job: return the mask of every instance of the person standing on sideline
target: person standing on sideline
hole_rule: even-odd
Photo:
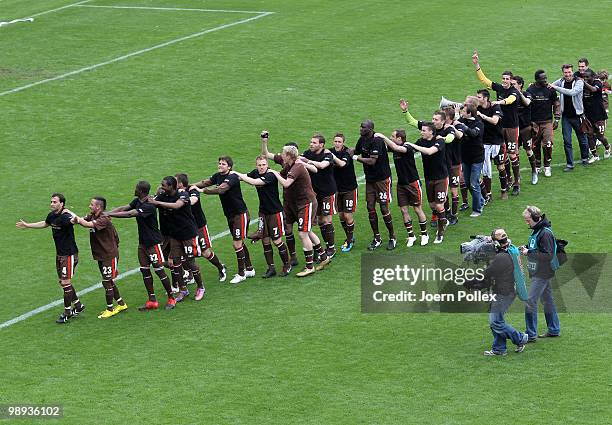
[[[556,240],[551,228],[551,224],[538,207],[528,206],[523,212],[523,218],[532,231],[527,246],[521,247],[521,254],[528,257],[528,270],[531,281],[531,286],[529,290],[529,296],[525,310],[526,332],[529,338],[529,342],[535,342],[537,338],[554,337],[560,336],[560,324],[552,293],[551,281],[555,274],[551,262],[556,253]],[[547,332],[538,336],[537,332],[538,312],[538,300],[542,300],[546,322],[548,327]]]

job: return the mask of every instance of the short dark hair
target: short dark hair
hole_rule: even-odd
[[[361,127],[371,129],[369,130],[374,130],[374,123],[372,120],[368,119],[361,123]]]
[[[512,78],[521,86],[524,86],[524,79],[520,76],[517,75]]]
[[[433,115],[436,116],[436,115],[440,117],[442,121],[445,121],[446,119],[446,113],[441,110],[436,110]]]
[[[342,138],[343,141],[345,141],[345,135],[343,133],[339,132],[337,132],[334,137],[335,138]]]
[[[107,209],[106,208],[107,202],[105,198],[103,197],[94,197],[93,199],[99,203],[101,204],[103,210]]]
[[[162,179],[162,182],[164,182],[168,185],[175,189],[177,188],[177,181],[175,177],[173,176],[167,176]]]
[[[66,201],[66,200],[65,196],[61,193],[56,193],[58,192],[51,194],[51,198],[57,197],[59,200],[59,202],[65,205]]]
[[[233,166],[233,161],[231,157],[229,156],[222,156],[218,158],[218,161],[222,161],[226,162],[228,166],[229,166],[231,170]]]
[[[578,63],[585,63],[588,67],[589,63],[589,62],[587,58],[585,57],[581,57],[583,58],[578,59]]]
[[[541,69],[537,69],[539,70],[536,70],[534,74],[534,78],[537,80],[541,74],[545,74],[545,71]]]
[[[147,196],[150,192],[151,187],[150,182],[142,180],[144,181],[139,181],[136,186],[136,190],[141,193],[143,194],[147,194]]]
[[[326,140],[325,141],[325,137],[321,134],[320,133],[316,133],[311,137],[317,139],[319,143],[324,145]]]
[[[177,180],[177,182],[181,183],[182,186],[187,187],[189,186],[188,179],[188,175],[184,173],[178,173],[174,176]]]
[[[588,70],[585,70],[584,75],[585,76],[591,77],[595,77],[596,75],[594,71],[590,69],[586,69]]]
[[[488,100],[489,98],[490,100],[490,92],[486,89],[481,89],[477,91],[477,94],[480,94]]]
[[[423,122],[421,126],[421,130],[422,129],[426,127],[430,129],[429,130],[433,133],[435,132],[435,127],[432,122]]]
[[[395,129],[394,132],[395,132],[397,137],[398,137],[404,142],[406,142],[406,133],[405,129]]]
[[[514,76],[512,72],[510,70],[506,70],[504,71],[503,71],[501,75],[503,76],[506,75],[512,77]]]
[[[562,72],[563,71],[566,69],[572,69],[573,71],[573,65],[571,64],[563,64],[561,68]]]

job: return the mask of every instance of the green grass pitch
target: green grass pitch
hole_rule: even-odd
[[[70,5],[72,0],[0,0],[0,22],[35,15],[35,22],[0,26],[0,171],[1,285],[0,324],[59,298],[50,231],[15,229],[16,220],[44,220],[51,192],[63,191],[72,210],[83,214],[92,196],[104,195],[113,207],[130,201],[136,181],[144,178],[156,185],[164,175],[186,172],[195,179],[212,175],[218,155],[231,154],[237,170],[250,172],[259,151],[259,130],[268,128],[273,148],[294,139],[304,151],[313,132],[346,132],[350,147],[356,143],[360,120],[373,118],[378,132],[405,126],[397,101],[406,96],[416,117],[429,118],[443,96],[456,101],[480,88],[469,57],[478,48],[485,73],[494,80],[508,67],[531,83],[535,69],[544,68],[551,80],[560,74],[560,65],[586,55],[596,70],[610,67],[612,57],[608,34],[612,2],[563,1],[552,4],[530,0],[491,2],[211,0],[95,0],[44,14],[35,14]],[[171,312],[139,313],[135,308],[146,299],[139,273],[118,281],[129,310],[105,322],[95,317],[104,307],[103,291],[95,290],[82,297],[88,310],[67,326],[56,326],[57,307],[0,330],[0,404],[61,404],[64,408],[63,424],[446,424],[503,423],[540,424],[604,424],[611,418],[610,314],[561,314],[563,338],[529,345],[523,354],[494,359],[481,356],[491,343],[486,314],[361,314],[359,260],[370,238],[361,185],[355,250],[339,255],[328,269],[306,280],[254,278],[236,287],[217,282],[213,267],[200,260],[208,290],[204,302],[187,301]],[[570,241],[571,252],[605,252],[609,249],[612,159],[565,174],[555,165],[552,177],[533,187],[525,182],[520,197],[492,203],[476,221],[463,214],[442,245],[426,247],[429,252],[455,252],[467,236],[504,226],[514,241],[526,241],[528,233],[520,214],[526,204],[538,204],[549,216],[557,233]],[[99,281],[99,271],[90,256],[87,232],[79,227],[80,264],[74,284],[79,291]],[[136,222],[116,220],[121,239],[121,272],[137,268]],[[217,197],[203,200],[212,235],[227,228]],[[235,273],[235,259],[228,236],[214,241],[215,252]],[[242,185],[252,217],[258,211],[255,189]],[[261,246],[251,249],[258,275],[265,271]],[[21,87],[98,64],[106,64],[15,92]],[[561,133],[555,132],[554,164],[563,162]],[[399,211],[394,204],[392,210],[398,235],[403,235]],[[514,313],[508,321],[522,329],[523,316]],[[411,255],[401,243],[395,255]],[[199,33],[205,33],[179,42],[166,43]],[[88,6],[138,6],[131,9]],[[159,8],[225,10],[219,12]],[[337,238],[341,242],[341,229],[336,218]]]

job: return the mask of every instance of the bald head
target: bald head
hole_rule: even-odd
[[[374,122],[368,119],[362,122],[360,128],[360,135],[363,136],[372,136],[374,132]]]

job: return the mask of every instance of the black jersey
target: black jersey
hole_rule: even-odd
[[[404,153],[393,151],[393,158],[396,170],[399,185],[407,185],[415,181],[419,180],[419,176],[414,157],[415,150],[408,144],[406,142],[403,146],[408,150]]]
[[[504,100],[513,94],[517,99],[512,103],[508,105],[501,105],[501,109],[504,115],[501,120],[503,128],[519,128],[518,113],[518,106],[521,101],[519,92],[512,86],[505,88],[500,83],[492,82],[492,88],[496,93],[498,101]]]
[[[259,174],[258,170],[254,169],[250,173],[246,174],[251,178],[261,180],[265,184],[262,186],[255,186],[256,188],[260,204],[259,208],[259,212],[266,215],[275,214],[283,210],[282,205],[279,199],[278,181],[275,175],[268,170],[263,174]]]
[[[334,166],[334,176],[338,192],[348,192],[356,189],[358,185],[357,183],[354,166],[354,162],[348,150],[345,146],[340,152],[333,149],[331,151],[336,157],[346,163],[345,167]]]
[[[426,140],[421,138],[416,141],[416,145],[429,148],[430,147],[437,147],[438,151],[432,155],[422,154],[421,157],[422,158],[425,181],[440,180],[448,177],[448,171],[446,163],[446,159],[444,150],[445,148],[445,140],[438,138],[434,138],[431,140]]]
[[[190,197],[195,197],[198,199],[197,202],[191,205],[191,211],[193,215],[196,225],[198,229],[206,226],[207,222],[205,215],[202,208],[201,201],[200,193],[196,188],[188,190]]]
[[[334,164],[333,154],[330,152],[325,152],[324,150],[317,154],[307,149],[302,155],[309,160],[319,162],[328,162],[329,164],[325,169],[318,169],[316,173],[310,173],[311,181],[313,189],[318,196],[323,197],[329,196],[334,194],[337,192],[337,188],[333,170]]]
[[[585,88],[583,92],[584,112],[588,119],[593,123],[600,121],[605,121],[608,117],[604,107],[602,91],[603,91],[603,85],[601,81],[595,80],[592,85],[597,89],[594,93]]]
[[[528,88],[526,92],[530,94],[531,104],[531,121],[538,123],[551,121],[553,117],[553,110],[555,102],[557,102],[559,98],[557,94],[556,90],[548,88],[547,86],[543,87],[532,83]]]
[[[235,174],[230,172],[226,174],[216,173],[209,178],[214,185],[219,185],[222,183],[226,183],[230,188],[223,194],[219,194],[219,196],[225,216],[229,218],[247,211],[247,207],[243,199],[241,190],[239,177]]]
[[[484,151],[483,140],[484,126],[483,121],[479,118],[473,118],[471,119],[463,118],[458,121],[466,127],[460,130],[464,133],[461,139],[461,148],[462,162],[469,165],[484,162]]]
[[[195,221],[191,209],[189,196],[188,192],[178,189],[174,195],[161,194],[156,197],[157,200],[162,202],[173,203],[177,202],[179,199],[183,201],[184,205],[177,209],[171,209],[159,207],[160,215],[160,222],[164,217],[164,222],[169,225],[169,236],[179,241],[188,240],[197,236],[197,230]]]
[[[162,242],[162,238],[158,226],[156,207],[146,201],[142,202],[139,198],[135,198],[129,205],[131,209],[136,210],[138,215],[136,217],[139,239],[139,244],[148,247],[155,245]]]
[[[531,126],[531,105],[525,106],[520,98],[517,99],[518,103],[517,109],[519,124],[519,130]],[[531,99],[531,95],[527,91],[523,91],[524,98]]]
[[[45,221],[52,229],[52,234],[56,249],[57,256],[70,256],[78,253],[78,247],[77,247],[74,235],[74,226],[71,221],[72,215],[63,211],[59,213],[51,212],[46,217]]]
[[[364,158],[368,158],[372,156],[377,156],[377,159],[374,165],[363,164],[363,167],[366,181],[371,183],[384,180],[391,176],[389,161],[387,150],[383,139],[375,137],[368,138],[367,136],[361,136],[358,141],[355,150],[355,154],[359,154]]]
[[[499,105],[491,105],[487,108],[478,105],[477,110],[482,114],[488,117],[499,116],[500,118],[497,124],[493,124],[483,120],[484,130],[482,139],[484,144],[489,145],[501,145],[503,142],[503,131],[502,124],[503,114],[502,110]]]

